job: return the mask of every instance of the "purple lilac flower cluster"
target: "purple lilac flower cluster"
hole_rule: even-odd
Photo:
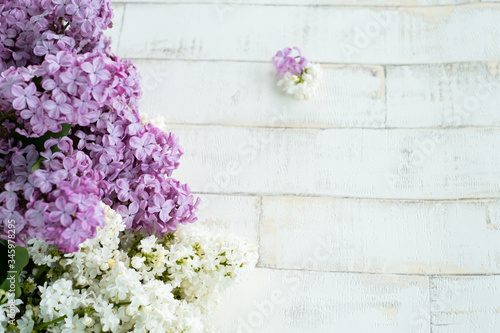
[[[105,49],[108,43],[101,32],[111,26],[112,12],[109,1],[95,0],[11,0],[1,1],[0,8],[0,71],[12,66],[20,67],[32,64],[39,64],[47,54],[55,54],[59,51],[70,49],[79,52],[86,52],[98,48]]]
[[[301,50],[297,47],[291,48],[287,47],[282,50],[279,50],[276,54],[272,59],[272,62],[276,69],[279,75],[283,75],[287,72],[289,72],[293,75],[301,75],[303,70],[305,69],[308,63],[307,59],[302,56]],[[292,56],[293,50],[297,51],[298,55],[296,56]]]
[[[33,65],[17,68],[11,67],[0,74],[0,107],[4,110],[15,110],[17,121],[24,127],[17,132],[29,137],[40,137],[48,131],[57,132],[61,130],[62,124],[66,123],[74,125],[87,126],[99,120],[102,109],[108,106],[120,108],[122,104],[132,104],[135,108],[140,91],[138,84],[138,75],[135,69],[129,62],[118,59],[113,60],[109,55],[99,50],[81,54],[70,51],[60,51],[54,55],[46,55],[44,61],[39,65]],[[139,123],[137,114],[129,116],[135,121]],[[133,114],[133,110],[126,111]]]
[[[59,150],[51,155],[49,159],[45,161],[45,168],[30,172],[39,155],[33,144],[23,148],[20,143],[12,145],[14,138],[7,141],[1,141],[0,151],[2,164],[8,161],[2,174],[5,179],[4,190],[0,195],[0,199],[3,203],[0,213],[1,219],[13,219],[16,223],[16,234],[18,229],[24,238],[31,238],[44,239],[49,242],[58,244],[60,248],[68,252],[78,251],[78,245],[88,238],[95,237],[97,225],[102,227],[103,213],[99,206],[99,185],[103,177],[102,173],[92,170],[92,160],[83,152],[73,149],[72,140],[66,137],[61,139],[51,139],[46,141],[46,146],[56,145]]]
[[[8,220],[15,219],[18,242],[31,238],[43,239],[56,244],[65,252],[75,252],[82,241],[95,236],[96,228],[103,225],[104,218],[98,204],[100,200],[119,212],[125,220],[128,228],[161,235],[175,231],[178,223],[195,222],[198,202],[190,193],[189,187],[170,177],[177,167],[183,151],[174,135],[165,133],[151,124],[143,125],[137,109],[137,102],[141,94],[137,70],[132,64],[112,55],[99,34],[110,22],[109,0],[11,0],[7,14],[4,4],[0,21],[0,39],[5,21],[11,21],[11,15],[24,5],[36,14],[40,8],[50,8],[43,17],[66,22],[64,33],[75,42],[63,43],[43,54],[20,60],[13,56],[6,61],[6,66],[13,65],[0,73],[0,117],[3,127],[0,131],[0,186],[4,189],[0,197],[0,229],[5,236]],[[92,26],[79,25],[81,14],[98,18]],[[43,27],[58,28],[57,23],[50,22]],[[40,46],[39,41],[30,45],[35,49]],[[74,11],[75,7],[91,9]]]

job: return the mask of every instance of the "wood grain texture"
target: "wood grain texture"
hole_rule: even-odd
[[[183,158],[182,167],[178,172],[196,191],[204,193],[227,193],[316,195],[342,197],[428,199],[479,198],[498,197],[500,186],[500,131],[467,129],[434,131],[422,130],[354,130],[350,129],[304,130],[253,129],[249,128],[204,126],[200,127],[178,126],[171,129],[181,137],[186,153]]]
[[[225,234],[234,235],[245,238],[257,245],[259,241],[258,238],[258,230],[260,207],[260,198],[257,197],[243,196],[205,195],[199,195],[201,201],[199,207],[199,211],[197,214],[198,220],[196,224],[209,228],[213,232]]]
[[[479,2],[481,0],[183,0],[182,3],[196,3],[211,4],[216,6],[215,10],[219,11],[221,15],[232,10],[233,6],[242,4],[289,5],[297,5],[306,6],[323,5],[340,6],[338,5],[351,6],[424,6],[447,5],[455,5],[473,3]],[[117,3],[137,3],[141,4],[156,3],[179,3],[182,1],[176,0],[113,0]],[[499,0],[483,1],[486,2],[494,2]]]
[[[247,280],[226,296],[215,318],[217,333],[274,333],[278,332],[297,333],[350,333],[354,332],[367,333],[395,333],[400,332],[429,333],[429,322],[420,321],[420,316],[429,315],[428,277],[366,275],[297,271],[257,269]]]
[[[488,63],[468,63],[436,65],[400,66],[387,66],[387,127],[420,127],[449,126],[500,126],[500,65],[497,61]]]
[[[118,53],[129,58],[194,59],[198,60],[209,59],[259,61],[269,61],[278,48],[290,45],[300,45],[309,59],[320,62],[393,64],[428,63],[498,60],[500,52],[500,6],[483,4],[455,6],[389,9],[365,8],[306,7],[284,6],[235,6],[234,10],[221,18],[212,5],[192,4],[127,4]]]
[[[310,100],[296,101],[285,95],[276,85],[277,77],[272,64],[229,62],[200,62],[139,60],[134,62],[143,76],[142,84],[144,92],[140,107],[150,114],[163,116],[167,122],[183,124],[217,124],[234,125],[284,127],[383,127],[385,122],[385,88],[384,69],[380,66],[361,66],[327,65],[323,66],[322,84],[315,98]]]
[[[500,276],[472,277],[435,277],[431,278],[431,311],[432,315],[431,320],[433,333],[468,333],[472,332],[491,333],[498,333],[500,325]]]
[[[498,203],[480,202],[423,202],[387,201],[292,197],[265,197],[263,201],[262,214],[262,224],[260,230],[260,264],[265,267],[276,268],[382,273],[423,274],[483,274],[500,273],[500,231],[497,225],[498,221],[492,222],[487,210],[497,211]],[[317,256],[318,260],[307,260],[307,258]]]

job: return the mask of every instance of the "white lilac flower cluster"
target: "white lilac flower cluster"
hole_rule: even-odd
[[[278,82],[278,86],[282,87],[283,91],[287,94],[292,96],[297,99],[306,99],[312,97],[315,93],[319,85],[319,82],[322,74],[320,65],[311,63],[303,56],[301,50],[297,47],[287,47],[282,50],[279,50],[272,59],[272,62],[278,73],[282,77]]]
[[[285,93],[292,96],[297,99],[307,99],[314,96],[316,92],[319,85],[320,78],[322,74],[321,68],[319,64],[313,64],[309,63],[302,71],[301,75],[295,75],[290,72],[286,72],[280,80],[279,80],[277,85],[282,88]]]
[[[254,247],[239,239],[213,235],[195,225],[180,225],[177,232],[161,238],[127,230],[121,216],[106,205],[101,204],[105,212],[106,226],[98,229],[97,236],[82,243],[79,251],[58,257],[56,248],[40,240],[31,240],[28,244],[28,250],[34,263],[43,267],[61,268],[61,272],[56,279],[50,279],[38,288],[40,295],[40,304],[33,306],[28,304],[22,317],[17,320],[17,327],[21,333],[27,333],[50,322],[45,328],[47,332],[168,332],[199,333],[209,331],[206,324],[210,310],[216,307],[219,295],[256,265],[257,253]],[[0,310],[0,320],[5,328],[4,312]]]

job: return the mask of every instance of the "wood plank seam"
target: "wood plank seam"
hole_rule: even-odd
[[[256,266],[258,267],[260,265],[260,261],[261,239],[261,227],[263,219],[263,205],[262,207],[263,196],[258,196],[259,199],[258,204],[258,211],[259,213],[257,226],[258,238],[258,245],[257,243],[258,248],[258,252],[259,256],[258,261]]]
[[[384,103],[385,111],[384,128],[387,128],[388,122],[388,110],[387,95],[388,91],[387,86],[387,67],[385,64],[383,67],[384,89]]]
[[[403,202],[407,203],[420,202],[431,202],[435,203],[444,202],[493,202],[500,199],[500,192],[498,197],[476,197],[444,198],[421,198],[417,199],[413,198],[378,198],[368,197],[346,196],[325,195],[309,194],[305,193],[301,194],[279,193],[268,193],[264,194],[259,192],[246,192],[242,191],[228,192],[211,192],[197,191],[193,193],[208,195],[242,196],[269,197],[294,197],[319,198],[342,199],[352,199],[382,202]]]
[[[466,3],[435,5],[398,5],[390,4],[392,5],[382,4],[379,5],[371,4],[313,4],[309,5],[305,4],[304,5],[298,4],[274,4],[270,3],[266,4],[257,4],[239,1],[231,2],[224,2],[232,6],[242,6],[281,7],[297,7],[301,8],[305,7],[318,8],[369,8],[380,9],[380,8],[391,9],[434,8],[453,7],[468,6],[487,5],[496,4],[493,2],[486,2],[483,0],[473,0]],[[214,3],[206,2],[171,2],[167,1],[159,2],[150,1],[146,2],[140,1],[120,1],[115,0],[115,4],[128,4],[159,5],[157,4],[166,5],[210,5],[214,6]]]
[[[171,123],[167,124],[172,127],[171,131],[175,131],[175,128],[193,128],[191,127],[208,128],[220,127],[225,128],[238,128],[247,129],[290,130],[318,131],[325,130],[366,130],[383,131],[414,130],[418,131],[435,130],[440,130],[449,131],[466,129],[477,130],[500,130],[500,126],[470,126],[466,125],[462,126],[444,126],[410,127],[355,127],[350,126],[342,127],[338,126],[324,127],[319,127],[311,126],[305,127],[285,125],[281,126],[277,125],[273,126],[236,124],[231,124],[209,123],[205,124],[191,123]]]
[[[423,203],[430,202],[434,203],[449,202],[472,203],[481,203],[488,204],[497,203],[499,198],[494,197],[490,198],[480,198],[472,197],[474,198],[441,199],[421,199],[387,198],[353,197],[355,198],[347,197],[334,197],[318,195],[314,195],[300,194],[296,195],[290,194],[267,194],[265,195],[253,193],[250,194],[242,193],[204,192],[196,191],[192,191],[193,195],[201,195],[224,196],[258,197],[262,199],[276,197],[285,197],[283,198],[292,197],[322,198],[339,199],[354,199],[362,201],[373,201],[390,203],[393,202],[418,203]]]
[[[338,62],[320,62],[321,65],[330,66],[371,66],[394,67],[422,66],[426,65],[433,66],[463,64],[477,64],[500,63],[500,61],[492,60],[469,60],[465,61],[457,61],[435,62],[426,62],[418,63],[420,62],[404,63],[384,63]],[[128,59],[140,61],[153,61],[176,62],[198,63],[209,62],[230,63],[269,64],[270,68],[272,68],[272,64],[270,60],[257,60],[235,59],[230,59],[204,58],[200,59],[196,58],[164,58],[154,57],[130,56],[126,58]]]
[[[221,127],[239,128],[248,129],[267,129],[274,130],[272,129],[287,130],[362,130],[380,130],[378,131],[391,130],[460,130],[464,129],[477,130],[500,130],[500,126],[474,126],[470,125],[452,126],[430,126],[416,127],[394,126],[383,127],[345,126],[300,126],[280,125],[268,126],[270,125],[257,125],[235,124],[211,123],[202,124],[196,123],[173,123],[173,122],[168,125],[181,128],[184,127],[198,127],[202,128]],[[365,124],[371,124],[369,121]]]
[[[447,273],[443,274],[427,273],[389,273],[373,272],[355,271],[333,270],[312,269],[308,268],[304,268],[274,267],[276,266],[259,264],[255,267],[262,269],[266,269],[280,271],[305,272],[330,273],[352,275],[358,275],[362,276],[366,275],[377,276],[405,276],[412,277],[410,276],[421,277],[446,278],[461,277],[465,278],[469,277],[473,278],[494,277],[500,277],[500,273],[486,273],[482,274],[476,273],[455,273],[451,274]]]

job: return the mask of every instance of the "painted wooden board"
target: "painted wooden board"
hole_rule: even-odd
[[[500,6],[483,4],[455,6],[388,9],[343,7],[259,6],[235,6],[231,12],[221,18],[210,4],[127,4],[118,52],[122,56],[130,58],[150,58],[173,59],[269,61],[277,49],[287,46],[299,45],[312,61],[336,63],[361,63],[390,64],[429,63],[498,60],[500,53]]]
[[[387,97],[387,127],[427,127],[500,126],[500,66],[499,62],[461,64],[397,66],[388,66],[387,71],[387,88],[385,87],[384,70],[379,66],[325,65],[321,88],[315,98],[305,101],[296,101],[284,95],[275,85],[276,77],[270,64],[230,62],[199,62],[139,60],[135,61],[143,77],[142,85],[144,93],[140,109],[152,114],[162,114],[168,122],[182,124],[214,124],[283,127],[383,127],[385,122],[385,106]]]
[[[292,197],[264,197],[262,207],[262,224],[260,228],[260,264],[265,267],[276,268],[381,273],[422,274],[483,274],[500,273],[500,232],[497,221],[492,222],[488,212],[489,202],[442,202],[436,201],[418,202]],[[491,210],[496,212],[499,206],[497,201],[491,204]],[[305,260],[315,255],[322,260]]]
[[[123,18],[125,9],[125,4],[115,3],[113,0],[112,7],[114,16],[112,21],[113,23],[113,28],[105,30],[105,35],[111,38],[112,41],[111,48],[114,53],[116,53],[118,49],[119,40],[123,22]]]
[[[429,322],[420,321],[421,316],[429,314],[428,277],[368,275],[315,272],[258,269],[243,283],[225,297],[215,317],[216,327],[215,332],[226,333],[275,333],[279,332],[296,333],[398,333],[402,332],[421,333],[429,333]]]
[[[467,63],[435,65],[399,66],[387,66],[387,127],[396,127],[473,126],[500,126],[500,63],[496,62],[488,63]]]
[[[183,157],[182,166],[177,172],[195,191],[203,193],[251,194],[276,195],[283,194],[343,197],[427,199],[479,198],[500,197],[500,131],[468,129],[431,131],[427,130],[385,130],[381,129],[367,130],[343,129],[311,130],[276,129],[257,129],[233,127],[203,126],[199,127],[183,126],[173,126],[172,130],[180,137],[186,153]]]
[[[321,5],[329,5],[336,6],[338,5],[353,6],[426,6],[463,4],[479,2],[479,0],[182,0],[184,1],[176,0],[114,0],[114,2],[121,3],[141,3],[145,4],[150,3],[200,3],[211,4],[218,7],[214,8],[223,15],[232,10],[233,6],[243,4],[290,5],[300,5],[304,6]],[[487,1],[483,0],[485,2],[493,2],[499,0],[491,0]]]
[[[432,315],[431,320],[433,333],[468,333],[472,332],[491,333],[498,333],[500,325],[500,276],[487,276],[483,277],[471,276],[465,277],[436,277],[431,278],[431,311]]]
[[[143,72],[145,96],[140,109],[154,115],[164,115],[187,151],[175,176],[198,192],[208,193],[199,214],[201,225],[247,237],[260,244],[260,267],[247,280],[226,296],[216,317],[216,333],[273,332],[446,333],[497,332],[500,325],[500,277],[483,274],[499,274],[500,259],[498,242],[500,229],[500,151],[498,62],[500,58],[500,7],[497,0],[491,0],[456,6],[469,0],[185,0],[121,0],[115,6],[114,48],[119,56],[132,58]],[[311,60],[334,64],[326,67],[324,84],[318,98],[299,103],[278,94],[269,61],[279,47],[299,45]],[[480,104],[456,126],[490,127],[435,130],[421,128],[448,126],[449,118],[455,119],[468,96],[475,96],[484,79],[490,92],[487,98],[480,94]],[[472,274],[483,276],[434,276]]]
[[[250,241],[255,245],[258,245],[258,229],[260,209],[260,203],[261,199],[259,197],[241,196],[207,195],[196,195],[201,198],[198,214],[197,212],[198,221],[195,223],[208,228],[214,232],[219,232],[228,235],[233,235],[245,238]]]
[[[309,100],[297,101],[285,95],[276,85],[277,79],[272,64],[229,62],[204,62],[168,61],[136,60],[135,64],[139,69],[143,78],[142,83],[144,94],[140,104],[141,110],[153,115],[162,115],[168,123],[189,124],[215,124],[284,127],[383,127],[385,122],[385,88],[384,69],[380,66],[361,66],[325,65],[321,86],[316,97]]]

